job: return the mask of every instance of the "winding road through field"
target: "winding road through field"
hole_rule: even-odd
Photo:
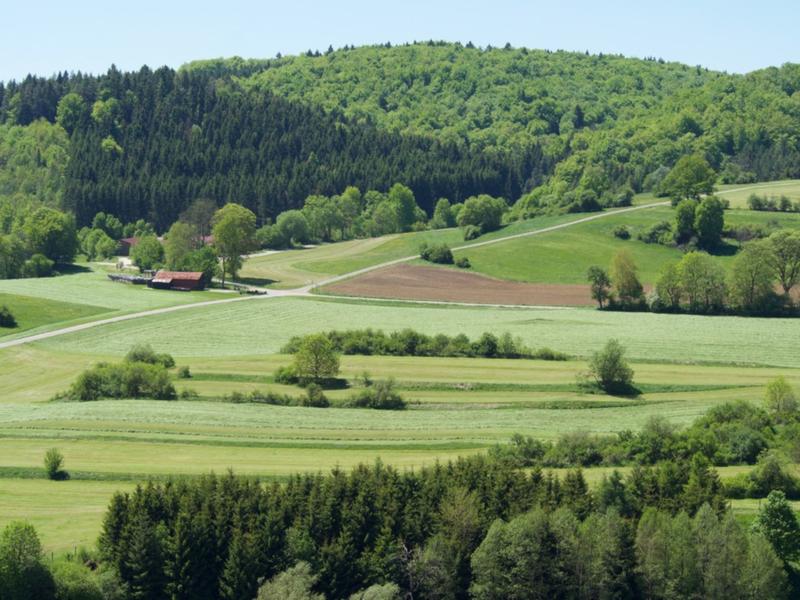
[[[106,318],[0,342],[0,350],[106,325],[134,319],[143,318],[200,307],[225,304],[237,302],[263,300],[278,297],[311,296],[314,289],[338,282],[380,269],[414,260],[419,258],[418,254],[381,263],[322,280],[313,284],[286,290],[270,290],[265,295],[247,295],[149,310]],[[602,212],[564,223],[522,233],[500,237],[486,241],[467,244],[452,249],[462,250],[495,244],[515,239],[543,234],[595,220],[630,212],[669,205],[669,201],[663,201]],[[393,300],[397,302],[419,303],[421,301],[409,300]],[[461,305],[457,302],[448,302],[444,304]],[[360,298],[348,296],[344,298],[351,300]],[[338,298],[338,296],[324,296],[328,298]]]

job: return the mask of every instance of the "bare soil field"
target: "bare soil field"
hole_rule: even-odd
[[[463,271],[409,264],[401,264],[367,273],[358,277],[326,286],[324,291],[331,294],[362,297],[438,301],[483,304],[548,306],[585,306],[593,304],[588,285],[568,284],[540,284],[505,281]]]

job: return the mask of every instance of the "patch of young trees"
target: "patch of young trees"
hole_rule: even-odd
[[[40,207],[35,209],[10,213],[6,219],[0,218],[0,279],[9,279],[23,277],[44,277],[52,275],[55,264],[71,263],[78,249],[78,240],[73,216],[55,209],[46,207]]]
[[[59,399],[71,401],[92,401],[104,399],[132,399],[139,398],[159,400],[174,400],[177,396],[167,369],[174,367],[174,359],[169,354],[158,354],[148,345],[139,345],[133,347],[121,363],[115,364],[101,362],[81,373],[76,380],[65,393],[58,395]]]
[[[785,195],[775,196],[763,196],[753,193],[746,199],[749,210],[773,212],[800,212],[800,200],[793,200]]]
[[[665,460],[685,465],[698,452],[714,466],[746,464],[758,466],[747,478],[743,488],[740,482],[734,495],[763,497],[770,489],[780,489],[794,498],[800,493],[800,486],[782,456],[791,461],[800,456],[800,444],[794,435],[800,418],[796,393],[784,379],[778,378],[768,383],[763,406],[743,400],[725,403],[710,409],[685,429],[679,429],[662,417],[651,417],[638,432],[622,431],[614,435],[592,435],[582,432],[564,434],[554,442],[546,442],[518,435],[513,437],[510,444],[495,446],[491,455],[520,467],[571,467],[640,465],[654,465]]]
[[[507,332],[499,336],[489,332],[482,334],[479,338],[472,340],[463,334],[452,336],[441,334],[431,336],[409,329],[387,333],[380,330],[366,329],[358,330],[331,331],[313,336],[293,336],[282,349],[283,353],[296,354],[311,339],[327,339],[333,351],[344,354],[412,356],[465,357],[501,358],[529,358],[545,360],[566,360],[568,355],[545,348],[534,350],[527,347],[521,339],[515,338]]]

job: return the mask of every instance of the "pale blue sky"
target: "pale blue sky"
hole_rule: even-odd
[[[738,73],[787,62],[800,62],[800,0],[572,0],[526,1],[516,0],[395,0],[391,2],[352,0],[320,2],[230,0],[160,1],[41,0],[33,4],[17,0],[3,3],[0,15],[0,80],[23,77],[30,72],[47,76],[59,70],[105,71],[112,62],[124,70],[165,65],[176,67],[189,60],[222,56],[267,57],[343,45],[435,39],[501,45],[508,41],[515,46],[654,56]]]

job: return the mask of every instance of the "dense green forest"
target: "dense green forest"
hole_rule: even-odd
[[[78,226],[87,225],[98,211],[114,214],[126,223],[145,217],[162,232],[194,198],[210,197],[219,205],[232,200],[253,209],[262,224],[284,210],[299,207],[310,194],[331,195],[351,185],[384,191],[397,181],[411,187],[421,207],[430,215],[438,197],[457,202],[482,193],[522,202],[516,214],[523,216],[553,209],[575,209],[613,204],[620,193],[658,189],[662,178],[682,155],[702,154],[725,183],[800,176],[800,66],[791,64],[743,75],[731,75],[675,63],[610,56],[430,42],[398,46],[370,46],[264,60],[229,59],[193,62],[176,71],[168,68],[121,72],[113,67],[102,76],[63,73],[47,78],[30,76],[20,82],[0,83],[0,198],[14,198],[14,204],[41,202],[75,211]]]

